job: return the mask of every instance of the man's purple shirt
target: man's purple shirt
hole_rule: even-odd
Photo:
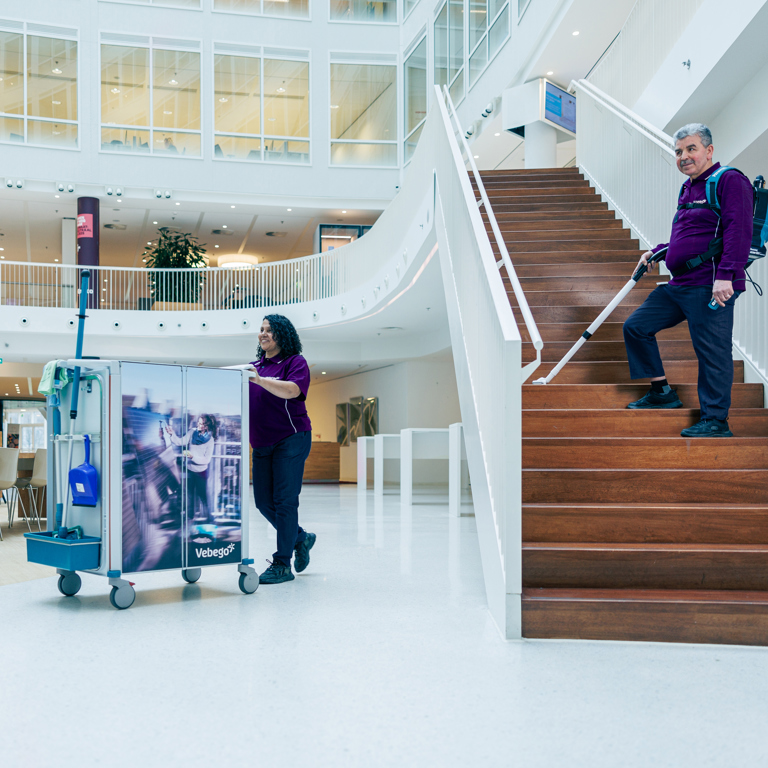
[[[311,424],[307,412],[305,402],[310,382],[310,376],[308,364],[302,355],[294,355],[283,358],[281,353],[270,359],[264,356],[259,360],[251,363],[258,371],[261,377],[296,383],[301,392],[297,397],[286,400],[275,395],[253,382],[249,382],[249,437],[251,446],[255,448],[273,445],[298,432],[311,431]]]
[[[753,190],[748,178],[736,170],[730,170],[723,173],[718,182],[717,192],[721,210],[721,218],[718,225],[718,217],[713,211],[703,208],[679,210],[673,223],[670,242],[656,246],[654,252],[668,245],[665,261],[668,268],[673,272],[684,267],[687,260],[706,252],[715,233],[723,237],[724,245],[722,256],[702,264],[693,270],[670,280],[672,286],[711,286],[716,279],[732,281],[734,290],[744,291],[745,287],[745,277],[744,268],[748,258],[752,236]],[[719,168],[721,164],[717,163],[694,180],[688,179],[684,184],[679,203],[706,202],[706,179]]]

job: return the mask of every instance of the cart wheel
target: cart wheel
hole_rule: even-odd
[[[200,579],[201,575],[201,568],[194,568],[182,570],[182,577],[186,582],[191,584],[196,582]]]
[[[259,575],[255,573],[241,573],[239,579],[239,587],[242,592],[246,594],[254,593],[258,589],[259,583]]]
[[[130,586],[117,587],[113,586],[109,598],[112,605],[117,609],[121,610],[131,607],[135,599],[135,590]]]
[[[80,576],[75,572],[68,572],[70,573],[60,575],[58,581],[58,588],[62,595],[67,596],[75,596],[80,589],[82,584]]]

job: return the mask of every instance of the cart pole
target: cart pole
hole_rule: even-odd
[[[81,272],[81,287],[78,319],[79,317],[76,347],[76,359],[80,359],[82,354],[85,314],[90,274],[90,270],[86,269]],[[74,421],[77,417],[79,387],[81,374],[81,370],[80,366],[75,366],[74,371],[73,389],[70,406],[70,418]]]

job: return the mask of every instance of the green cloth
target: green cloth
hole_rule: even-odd
[[[55,392],[54,383],[57,368],[56,361],[51,361],[45,365],[38,389],[39,393],[46,396],[51,395]],[[64,384],[68,383],[69,379],[66,369],[63,368],[59,370],[59,380]]]

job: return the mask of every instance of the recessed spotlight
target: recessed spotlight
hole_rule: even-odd
[[[151,241],[147,241],[147,245],[151,245]]]
[[[57,258],[53,260],[56,261],[54,262],[58,262],[60,260]]]
[[[237,207],[234,205],[229,206],[233,209]]]
[[[222,228],[225,229],[227,228],[227,225],[223,225]]]
[[[57,100],[52,100],[52,104],[55,105],[61,105],[61,101]],[[1,77],[0,80],[2,80]]]
[[[291,208],[287,208],[287,211],[290,212],[293,210]]]
[[[153,224],[156,225],[159,223],[157,221],[153,221]]]
[[[221,97],[218,101],[221,103],[227,103],[228,101],[229,100],[225,97]]]
[[[496,137],[500,136],[500,133],[498,132],[494,134]]]
[[[175,205],[179,206],[180,204],[180,202],[176,202]]]
[[[0,251],[4,251],[4,248],[0,247]]]
[[[171,115],[174,113],[171,111],[164,110],[163,113],[165,115]]]
[[[121,92],[119,88],[114,87],[111,89],[111,93],[115,94],[119,94]]]
[[[547,74],[547,76],[551,76],[555,73],[553,71],[549,71],[545,74]]]
[[[278,87],[276,90],[277,93],[285,93],[286,91],[287,90],[281,87]]]
[[[572,33],[573,36],[577,36],[579,35],[579,31],[577,30]]]
[[[326,375],[326,371],[322,371],[321,374],[322,375]]]
[[[60,68],[56,67],[52,69],[52,73],[57,74],[62,74],[62,70]]]
[[[121,203],[122,201],[122,200],[118,198],[116,201],[116,202]]]
[[[60,198],[60,195],[56,194],[58,195],[55,195],[55,198],[58,198],[56,199]]]
[[[339,107],[339,105],[330,105],[330,108],[333,109],[338,109]]]
[[[213,247],[218,248],[220,247],[218,244]]]
[[[177,85],[178,83],[178,81],[174,79],[171,79],[169,82],[169,84],[173,85]]]
[[[478,155],[474,155],[475,160],[476,159],[479,159],[479,156]]]

